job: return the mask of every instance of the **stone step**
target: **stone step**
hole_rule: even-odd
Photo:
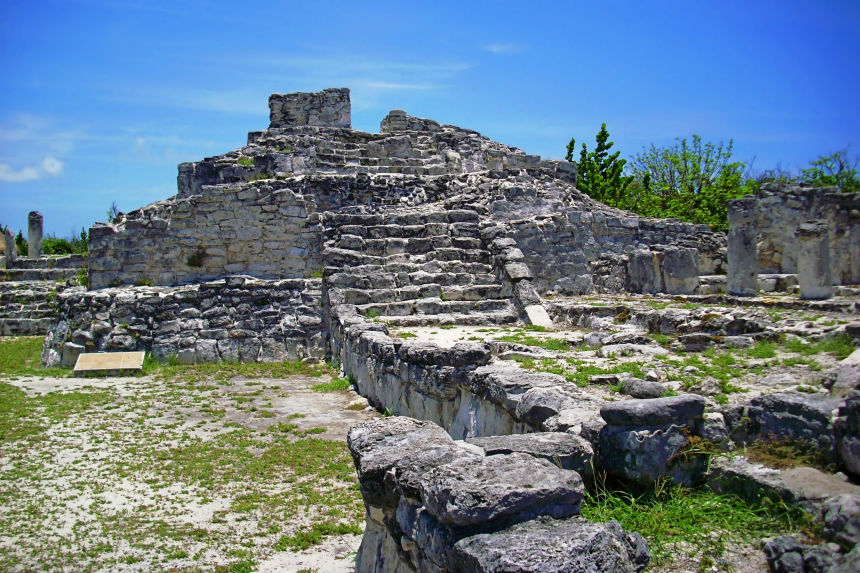
[[[0,336],[23,336],[42,335],[47,334],[53,318],[28,318],[14,319],[0,318]]]
[[[392,326],[403,327],[431,326],[436,325],[450,325],[485,326],[514,324],[519,322],[519,318],[512,306],[509,310],[493,312],[479,312],[467,314],[408,315],[404,316],[390,316],[380,317],[383,321]]]
[[[342,235],[338,240],[325,242],[325,247],[338,249],[351,250],[373,256],[386,256],[406,253],[415,255],[431,253],[441,249],[484,250],[483,244],[480,239],[468,237],[453,237],[446,235],[438,235],[406,239],[401,238],[365,239],[355,235]]]
[[[438,298],[443,301],[467,301],[478,302],[492,300],[507,300],[503,288],[499,285],[443,286],[433,283],[420,285],[408,285],[395,288],[335,288],[330,291],[330,299],[334,305],[343,303],[359,305],[413,301],[429,298]]]
[[[85,257],[81,254],[72,254],[70,255],[48,255],[37,258],[22,257],[18,257],[10,267],[16,269],[23,269],[70,268],[78,269],[85,266]]]
[[[36,306],[24,305],[15,305],[7,306],[0,310],[0,318],[11,319],[38,318],[46,318],[55,315],[55,309],[49,305],[44,303]]]
[[[453,274],[494,275],[493,267],[486,263],[451,261],[441,261],[437,260],[427,261],[396,260],[389,260],[383,265],[357,265],[349,268],[349,272],[360,276],[371,274],[384,273],[399,274],[403,273],[410,274],[422,272],[432,274]],[[326,267],[324,274],[327,275],[343,272],[343,267]],[[440,284],[446,284],[435,280]]]
[[[373,266],[393,272],[399,272],[402,264],[415,265],[437,261],[441,267],[446,263],[450,263],[466,265],[475,263],[489,266],[492,257],[487,251],[474,249],[441,248],[421,254],[397,253],[377,256],[349,249],[331,248],[324,248],[322,255],[325,265],[339,268],[363,266]],[[408,270],[418,270],[416,267]]]
[[[77,277],[79,270],[76,268],[45,268],[27,269],[13,268],[0,271],[0,281],[10,282],[15,281],[48,281],[65,280]]]
[[[497,286],[495,276],[488,273],[435,272],[431,273],[423,271],[393,273],[381,272],[358,274],[351,272],[338,272],[327,276],[327,283],[334,288],[372,289],[377,288],[398,288],[408,286],[419,286],[427,284],[436,284],[442,286],[481,286],[486,285]]]
[[[513,311],[513,306],[508,299],[494,299],[478,301],[447,301],[437,297],[423,299],[385,303],[372,303],[355,306],[366,316],[403,316],[415,314],[427,315],[448,314],[466,314],[488,312]]]
[[[440,222],[414,223],[404,217],[404,222],[398,223],[376,225],[358,222],[351,224],[344,224],[337,229],[326,232],[325,237],[326,241],[351,241],[394,238],[407,239],[430,238],[444,236],[455,238],[466,238],[480,241],[480,230],[477,224],[468,222],[452,223]]]
[[[327,228],[325,232],[334,232],[346,225],[371,226],[384,225],[416,225],[432,223],[461,223],[468,222],[477,223],[480,217],[476,210],[458,209],[457,210],[441,211],[426,213],[390,213],[384,214],[342,213],[325,214],[325,221],[335,224]]]

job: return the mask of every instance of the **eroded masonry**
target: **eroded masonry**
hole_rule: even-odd
[[[598,473],[643,486],[660,479],[800,503],[822,520],[830,545],[814,546],[793,538],[778,538],[766,544],[767,561],[778,571],[809,558],[847,572],[860,561],[860,486],[860,355],[823,364],[828,380],[815,371],[781,370],[772,376],[712,377],[672,356],[750,348],[762,341],[856,340],[860,267],[860,203],[833,190],[772,187],[731,204],[729,237],[700,225],[644,218],[600,204],[577,190],[575,163],[540,159],[467,130],[392,111],[381,121],[380,134],[351,130],[348,89],[321,92],[270,96],[271,125],[237,151],[179,166],[177,195],[92,227],[86,288],[67,288],[55,299],[60,315],[50,323],[43,351],[44,364],[72,363],[83,351],[142,350],[183,363],[323,359],[336,361],[370,403],[393,416],[355,426],[348,435],[367,510],[367,526],[356,564],[357,571],[640,571],[649,563],[648,543],[614,523],[590,523],[578,515],[581,501]],[[794,440],[816,447],[840,474],[806,468],[799,478],[734,457],[708,462],[689,448],[696,439],[726,451],[763,440]],[[443,340],[439,333],[451,330],[461,336]]]

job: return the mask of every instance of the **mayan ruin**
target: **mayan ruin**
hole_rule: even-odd
[[[693,223],[643,217],[599,203],[578,189],[576,162],[542,159],[472,131],[392,110],[374,134],[352,129],[349,89],[270,96],[270,127],[248,134],[247,146],[178,166],[176,194],[91,227],[88,255],[47,256],[42,253],[42,214],[30,212],[28,251],[22,254],[6,229],[0,335],[43,335],[41,367],[72,369],[83,354],[139,351],[172,366],[288,363],[332,364],[358,401],[329,407],[349,425],[344,431],[363,503],[362,537],[352,565],[357,573],[680,571],[693,566],[683,560],[676,570],[653,562],[654,546],[638,530],[580,514],[611,485],[634,493],[657,483],[800,508],[810,519],[806,529],[758,540],[723,558],[736,571],[857,571],[860,566],[860,239],[860,195],[794,185],[766,184],[757,194],[729,201],[727,234]],[[747,452],[800,444],[817,459],[776,468]],[[292,418],[271,408],[264,429]]]

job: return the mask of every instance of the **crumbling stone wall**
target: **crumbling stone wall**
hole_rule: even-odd
[[[835,188],[813,188],[791,185],[765,184],[757,194],[758,204],[758,214],[757,223],[759,232],[758,263],[760,273],[796,273],[798,248],[794,233],[799,225],[810,220],[821,220],[826,222],[829,232],[831,278],[834,284],[860,284],[860,193],[841,193]]]
[[[351,110],[349,90],[345,88],[330,88],[320,92],[283,94],[272,94],[269,99],[270,117],[270,128],[282,128],[300,126],[313,126],[347,128],[351,128]]]
[[[234,274],[247,274],[262,278],[307,278],[320,269],[318,216],[308,211],[311,207],[301,191],[276,183],[253,182],[245,185],[221,185],[208,188],[207,193],[153,204],[125,215],[115,224],[97,225],[91,229],[89,253],[89,288],[96,289],[124,284],[147,284],[170,285],[215,279]]]
[[[247,277],[236,276],[220,280],[179,287],[147,287],[113,288],[87,292],[80,288],[68,289],[58,295],[60,319],[51,326],[43,346],[42,361],[45,366],[72,365],[80,352],[145,350],[162,360],[173,357],[186,364],[240,360],[244,362],[294,360],[326,357],[327,339],[322,318],[321,283],[320,279],[263,281]]]
[[[646,219],[616,210],[590,210],[569,210],[510,222],[511,234],[525,255],[525,261],[532,270],[535,285],[539,292],[575,295],[598,291],[609,292],[661,292],[683,294],[692,293],[697,283],[696,278],[699,274],[717,274],[725,271],[725,234],[711,232],[707,226],[673,221]],[[685,257],[681,266],[679,257],[670,257],[666,266],[667,256],[660,256],[658,267],[648,281],[631,275],[627,262],[632,253],[643,250],[661,252],[696,251]],[[662,276],[693,278],[692,282],[661,280]],[[642,288],[646,284],[655,285],[660,288]]]
[[[417,571],[486,573],[501,571],[542,572],[593,571],[633,572],[643,570],[650,558],[646,541],[637,533],[626,533],[617,522],[591,523],[577,516],[584,493],[583,480],[576,471],[563,468],[532,452],[513,452],[495,447],[491,442],[473,443],[455,442],[435,424],[402,417],[369,420],[350,429],[348,444],[356,465],[366,510],[366,529],[355,561],[357,573]]]

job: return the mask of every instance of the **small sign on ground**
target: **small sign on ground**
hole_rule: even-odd
[[[78,376],[86,374],[103,374],[107,375],[126,374],[141,371],[145,355],[143,351],[130,352],[90,353],[83,353],[79,355],[74,368],[74,374]]]

